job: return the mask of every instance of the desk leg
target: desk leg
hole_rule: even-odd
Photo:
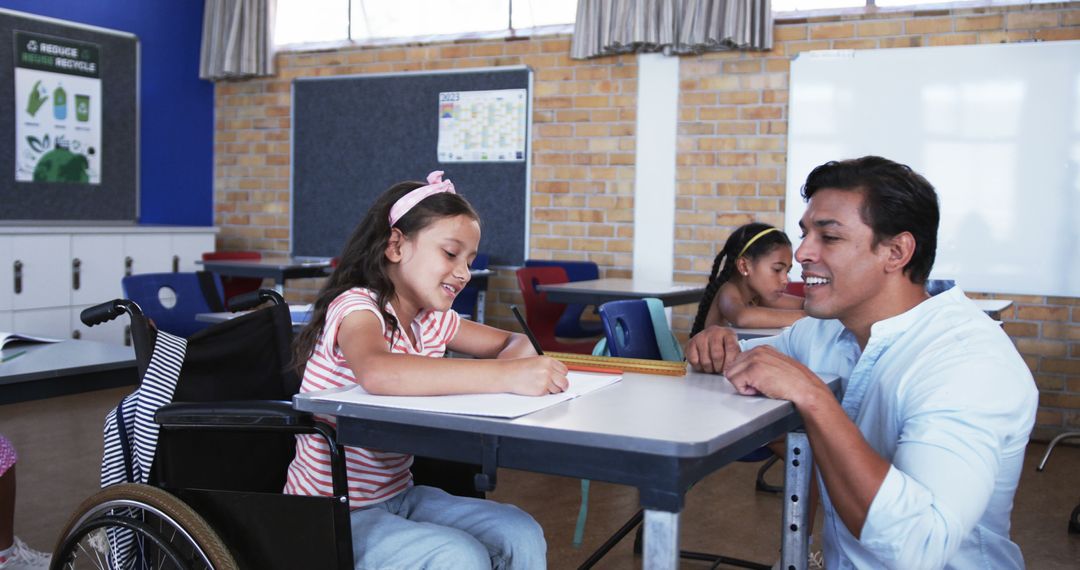
[[[678,542],[679,528],[679,513],[645,509],[644,519],[644,544],[643,569],[674,570],[679,567],[679,546]]]
[[[803,432],[792,432],[787,435],[787,453],[785,471],[784,495],[785,499],[783,514],[781,568],[793,570],[806,570],[808,561],[808,536],[810,484],[812,477],[812,455],[807,435]]]
[[[274,281],[273,290],[280,294],[284,298],[285,293],[284,290],[284,282],[279,282],[276,280]]]

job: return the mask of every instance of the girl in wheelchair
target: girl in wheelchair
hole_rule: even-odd
[[[459,318],[450,305],[470,279],[469,265],[477,252],[481,234],[478,214],[438,170],[428,175],[428,183],[404,182],[393,185],[378,198],[346,243],[338,264],[313,305],[312,318],[295,342],[295,362],[304,365],[301,393],[357,384],[371,394],[415,396],[499,392],[534,395],[562,392],[567,386],[567,368],[557,360],[537,355],[526,337]],[[480,499],[454,496],[436,488],[412,484],[412,456],[391,451],[346,447],[353,548],[357,568],[545,568],[546,546],[541,527],[526,513],[513,506]],[[295,457],[288,470],[285,492],[300,495],[332,495],[329,457],[325,442],[313,436],[299,435]],[[477,357],[473,359],[441,358],[448,349]],[[333,424],[333,417],[319,418]]]

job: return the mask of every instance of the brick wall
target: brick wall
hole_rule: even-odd
[[[254,249],[269,253],[288,251],[290,81],[296,77],[517,65],[528,65],[535,71],[531,258],[592,259],[606,276],[630,276],[632,264],[634,159],[637,70],[633,55],[580,62],[569,58],[568,36],[505,41],[501,40],[289,53],[278,55],[278,75],[271,79],[217,83],[215,94],[215,223],[222,228],[218,249]],[[701,283],[731,229],[752,220],[783,224],[789,62],[800,51],[823,49],[864,49],[1026,41],[1080,39],[1080,3],[820,17],[776,22],[774,50],[762,53],[725,52],[683,57],[680,66],[674,279]],[[1080,428],[1080,299],[987,293],[978,296],[1012,299],[1015,304],[1001,318],[1032,371],[1042,392],[1035,436],[1042,439],[1066,429]],[[514,328],[507,304],[521,300],[511,271],[502,270],[491,280],[487,309],[491,324]],[[290,300],[310,300],[318,282],[298,282],[287,291]],[[691,323],[693,307],[679,307],[672,323],[684,339]]]

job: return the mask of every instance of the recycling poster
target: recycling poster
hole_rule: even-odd
[[[15,42],[15,178],[16,182],[64,182],[98,185],[101,181],[101,136],[102,126],[101,107],[100,50],[98,45],[39,34],[15,31]]]

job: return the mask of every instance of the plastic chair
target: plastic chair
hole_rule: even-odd
[[[658,360],[662,359],[654,327],[648,307],[644,299],[611,301],[603,304],[598,309],[607,343],[608,350],[613,357],[623,357]]]
[[[926,291],[932,296],[939,294],[953,288],[956,284],[955,280],[947,279],[929,279],[926,283]]]
[[[556,339],[556,324],[565,310],[566,305],[548,301],[547,294],[537,290],[537,285],[556,284],[569,282],[565,270],[560,267],[525,267],[517,270],[516,275],[526,308],[526,321],[540,345],[546,351],[552,351],[591,354],[594,345],[593,341],[565,343]]]
[[[260,278],[246,277],[220,276],[224,292],[223,299],[227,301],[239,295],[256,291],[260,289],[263,280]],[[202,253],[202,261],[221,260],[261,260],[261,253],[253,251],[216,251]]]
[[[581,319],[587,305],[577,304],[567,304],[565,309],[556,326],[555,332],[556,336],[567,338],[583,338],[594,337],[605,334],[601,324],[582,320]],[[597,263],[586,261],[566,261],[526,260],[525,267],[560,267],[564,269],[567,275],[568,281],[572,282],[599,279],[599,273]]]
[[[477,305],[480,291],[487,289],[487,277],[471,280],[467,286],[456,296],[452,306],[453,310],[464,316],[468,316],[476,320],[478,312],[478,307]],[[479,253],[470,265],[470,269],[487,269],[489,259],[487,254]]]
[[[222,298],[223,290],[219,276],[209,272],[181,272],[177,273],[150,273],[127,276],[122,279],[123,295],[138,304],[145,316],[153,320],[158,329],[185,338],[212,325],[195,319],[197,313],[221,312],[225,310]]]

